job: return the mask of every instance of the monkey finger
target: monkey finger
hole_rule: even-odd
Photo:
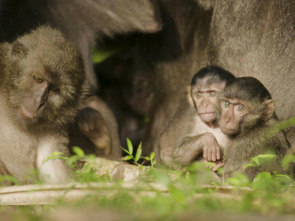
[[[215,172],[220,168],[224,166],[224,163],[219,163],[211,170],[214,172]]]
[[[214,152],[212,152],[212,157],[211,157],[213,162],[216,161],[216,153]]]
[[[216,151],[217,152],[216,148],[212,148],[212,160],[213,162],[216,161],[216,153],[217,155]]]
[[[210,148],[208,148],[207,159],[208,161],[212,161],[212,157],[211,159],[212,153],[212,149]]]
[[[216,156],[217,160],[220,160],[221,158],[220,148],[217,148]]]
[[[203,158],[206,159],[207,159],[208,154],[207,150],[208,152],[208,148],[204,147],[203,150]]]

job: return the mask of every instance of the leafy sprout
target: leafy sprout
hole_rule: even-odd
[[[267,162],[270,162],[276,160],[277,156],[273,154],[261,154],[257,156],[252,158],[250,162],[243,167],[244,170],[249,167],[254,167],[259,168],[263,164]]]
[[[156,161],[154,158],[156,153],[152,152],[149,157],[143,156],[141,156],[142,152],[142,141],[138,146],[135,155],[133,155],[134,151],[133,145],[129,138],[127,138],[127,147],[128,149],[121,147],[123,151],[127,153],[127,155],[121,159],[124,161],[134,160],[133,161],[133,162],[135,165],[141,165],[145,163],[145,161],[149,161],[151,165],[151,167],[154,167],[155,163],[156,165]],[[145,160],[140,164],[139,161],[141,159]]]

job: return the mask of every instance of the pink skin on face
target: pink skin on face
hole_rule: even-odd
[[[192,91],[192,96],[194,101],[197,108],[198,114],[202,120],[203,121],[210,126],[215,126],[211,124],[216,120],[216,105],[218,105],[218,94],[224,89],[225,83],[213,83],[215,84],[196,86]]]
[[[246,104],[238,100],[234,99],[223,99],[220,101],[221,111],[220,127],[222,131],[223,132],[229,135],[237,133],[239,129],[239,124],[243,117],[249,113],[249,111]]]

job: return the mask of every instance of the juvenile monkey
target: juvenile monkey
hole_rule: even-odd
[[[69,171],[65,164],[62,160],[57,159],[45,161],[53,152],[57,151],[67,154],[68,137],[67,130],[69,123],[73,121],[75,117],[81,100],[84,96],[85,86],[85,77],[83,63],[81,57],[73,43],[66,40],[60,32],[47,26],[36,29],[28,34],[22,36],[12,43],[4,43],[0,45],[0,161],[2,162],[0,172],[14,176],[24,183],[32,182],[25,177],[31,170],[38,169],[40,179],[46,183],[57,183],[66,182],[69,177]]]
[[[192,79],[188,99],[181,101],[175,114],[173,119],[170,123],[164,130],[160,137],[158,150],[156,148],[156,153],[158,156],[158,161],[167,166],[177,167],[190,164],[192,162],[200,156],[202,152],[205,159],[209,161],[217,161],[221,159],[222,152],[221,147],[225,146],[227,142],[227,136],[222,133],[217,123],[217,117],[219,102],[219,98],[220,92],[224,89],[226,82],[230,81],[235,78],[232,74],[216,66],[209,66],[200,70]]]
[[[279,121],[275,113],[275,106],[270,94],[261,82],[254,78],[250,77],[243,77],[241,78],[237,78],[227,84],[224,90],[224,95],[221,99],[220,103],[221,109],[221,116],[219,124],[222,132],[229,136],[229,142],[224,152],[224,174],[225,178],[229,177],[235,172],[241,172],[248,176],[252,180],[260,172],[258,168],[250,167],[243,170],[244,165],[250,162],[251,158],[263,153],[271,152],[277,155],[276,162],[262,166],[261,170],[270,172],[277,171],[281,172],[280,162],[290,146],[283,131],[276,134],[267,140],[266,135],[272,127],[276,125]]]

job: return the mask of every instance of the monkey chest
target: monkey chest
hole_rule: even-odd
[[[35,167],[36,147],[36,140],[32,137],[21,131],[12,124],[2,118],[0,121],[0,160],[2,161],[9,173],[17,178],[22,180],[22,178],[30,173],[32,173]]]
[[[227,135],[224,134],[219,127],[217,128],[212,128],[210,127],[206,124],[198,117],[194,118],[191,131],[189,135],[190,137],[197,136],[207,133],[209,133],[213,134],[216,140],[220,146],[221,147],[223,148],[227,146],[229,140],[227,136]]]

